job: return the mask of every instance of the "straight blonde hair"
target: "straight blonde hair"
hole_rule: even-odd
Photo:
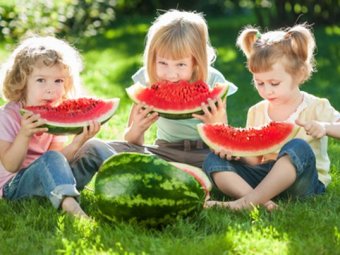
[[[152,84],[158,81],[158,78],[156,74],[156,56],[158,55],[165,58],[175,59],[175,60],[189,57],[193,57],[193,61],[195,66],[193,75],[191,81],[201,80],[206,81],[208,74],[208,67],[215,59],[215,53],[213,48],[211,47],[208,32],[207,24],[201,13],[190,12],[174,10],[169,10],[157,18],[150,28],[147,35],[146,45],[144,53],[144,62],[147,72],[147,78],[149,83]]]

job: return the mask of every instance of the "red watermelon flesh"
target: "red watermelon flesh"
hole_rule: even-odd
[[[222,150],[231,152],[232,156],[256,156],[268,154],[276,151],[296,135],[299,129],[299,127],[291,123],[285,122],[272,122],[267,125],[256,128],[238,128],[223,124],[198,124],[198,130],[200,135],[203,140],[208,146],[216,151]]]
[[[46,125],[49,129],[48,133],[59,134],[69,134],[81,132],[84,126],[87,126],[90,120],[95,120],[101,123],[108,121],[113,116],[119,105],[119,99],[115,98],[106,100],[93,98],[80,98],[76,99],[71,99],[65,100],[60,104],[56,106],[49,105],[29,106],[23,108],[22,111],[31,111],[37,114],[40,114],[41,118],[46,119]]]
[[[129,96],[134,102],[138,103],[142,102],[149,106],[153,107],[155,111],[159,112],[161,116],[175,119],[188,118],[192,118],[191,114],[200,111],[202,103],[207,103],[208,98],[212,99],[221,98],[227,94],[228,88],[228,83],[218,83],[211,89],[205,82],[201,81],[193,82],[181,81],[174,83],[166,81],[162,81],[152,85],[150,88],[137,83],[126,89]],[[176,115],[178,116],[171,116]]]

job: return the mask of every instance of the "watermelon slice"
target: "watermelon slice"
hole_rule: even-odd
[[[210,192],[212,188],[212,184],[207,176],[200,168],[190,165],[182,163],[174,162],[168,162],[177,168],[182,170],[193,176],[201,185],[205,191],[207,195],[208,197]]]
[[[183,119],[192,118],[192,114],[195,113],[199,114],[202,113],[201,103],[207,103],[207,99],[224,98],[227,94],[229,83],[216,83],[214,88],[210,89],[206,83],[199,81],[191,83],[186,81],[181,81],[174,83],[164,81],[152,85],[151,87],[146,87],[139,83],[133,85],[126,89],[128,96],[136,103],[143,103],[154,108],[154,111],[158,112],[160,116],[171,119]]]
[[[24,107],[21,111],[22,114],[27,111],[31,111],[39,115],[47,121],[45,126],[49,129],[48,133],[59,135],[81,133],[84,126],[87,126],[90,120],[95,120],[101,123],[105,123],[107,121],[113,116],[117,109],[119,104],[119,99],[115,98],[107,100],[91,98],[79,98],[77,99],[71,99],[63,101],[60,105],[56,106],[47,105],[31,106]]]
[[[277,151],[280,148],[291,139],[295,137],[299,129],[299,126],[286,122],[272,122],[267,125],[257,128],[237,128],[224,124],[197,124],[198,131],[203,141],[212,149],[216,151],[224,150],[230,152],[234,156],[246,157],[247,156],[258,156],[263,155]]]

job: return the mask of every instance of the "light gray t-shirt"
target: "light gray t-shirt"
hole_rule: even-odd
[[[200,138],[196,127],[201,121],[194,118],[179,120],[174,120],[160,117],[156,123],[157,125],[157,139],[161,139],[170,142],[177,142],[183,140],[199,140]],[[227,82],[221,72],[212,67],[209,67],[208,72],[208,77],[207,84],[212,87],[217,83],[222,83]],[[134,83],[139,82],[144,85],[148,82],[146,82],[145,68],[143,67],[136,72],[132,77]],[[237,90],[237,86],[229,82],[228,96],[234,94]]]

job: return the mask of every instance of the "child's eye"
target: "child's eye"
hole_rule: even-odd
[[[178,66],[181,67],[185,67],[187,65],[184,63],[179,63]]]
[[[281,84],[278,82],[273,82],[272,81],[271,86],[275,86],[273,87],[278,86]]]
[[[55,80],[55,83],[64,83],[64,80],[62,79],[59,79]]]
[[[158,61],[158,64],[162,65],[166,65],[166,62],[162,61]]]
[[[256,86],[263,86],[265,84],[262,82],[255,82]]]
[[[40,83],[44,82],[46,80],[42,78],[38,78],[36,81]]]

